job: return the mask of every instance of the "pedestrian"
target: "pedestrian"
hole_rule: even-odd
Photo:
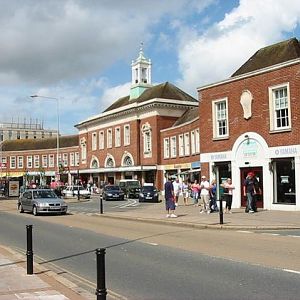
[[[175,214],[175,198],[173,184],[172,185],[171,177],[168,177],[168,181],[166,182],[164,186],[165,200],[167,214],[166,217],[169,218],[175,218],[178,216],[176,215]]]
[[[256,193],[255,188],[255,182],[254,175],[256,175],[252,172],[249,172],[247,175],[246,179],[244,180],[243,187],[243,193],[247,198],[247,205],[245,211],[247,213],[254,213],[253,202],[254,197]]]
[[[194,206],[197,206],[198,204],[199,195],[200,191],[200,185],[199,185],[197,180],[195,179],[193,184],[191,185],[191,189],[193,201]]]
[[[207,212],[207,214],[210,214],[209,202],[210,200],[210,185],[207,179],[206,180],[206,176],[203,175],[201,178],[200,189],[201,187],[200,196],[200,203],[201,207],[200,209],[200,213]]]
[[[175,198],[175,206],[178,206],[178,202],[179,196],[181,192],[181,185],[178,178],[175,178],[177,179],[173,182],[173,186]]]
[[[187,181],[184,181],[182,185],[182,190],[184,205],[188,205],[189,191],[189,186]]]
[[[216,180],[214,180],[216,179],[212,180],[210,188],[210,200],[209,204],[210,210],[212,213],[213,211],[218,212],[218,208],[217,204],[216,195],[217,189]]]
[[[235,188],[232,182],[231,178],[227,178],[227,180],[221,185],[224,189],[224,195],[226,204],[225,209],[225,213],[232,213],[231,210],[232,203],[233,191]]]

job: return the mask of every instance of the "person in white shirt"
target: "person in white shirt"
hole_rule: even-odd
[[[200,209],[200,213],[207,212],[209,215],[210,211],[209,205],[210,197],[210,186],[209,181],[205,178],[207,177],[203,175],[201,178],[200,189],[201,187],[200,198],[200,204],[201,208]]]
[[[181,189],[182,185],[180,183],[178,177],[173,183],[174,192],[175,200],[175,206],[178,206],[178,202],[179,196],[181,192]]]

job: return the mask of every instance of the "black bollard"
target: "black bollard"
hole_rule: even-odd
[[[220,224],[223,224],[223,196],[221,196],[220,201],[219,215],[220,219]]]
[[[26,254],[27,258],[27,273],[28,275],[32,275],[33,273],[33,255],[32,238],[32,229],[33,225],[26,225],[27,237],[27,250]]]
[[[95,294],[97,295],[97,300],[106,300],[107,290],[106,291],[105,276],[105,251],[107,251],[103,248],[99,249],[100,248],[96,249],[96,253],[97,271],[97,286]]]
[[[103,214],[103,197],[104,196],[100,195],[100,214]]]

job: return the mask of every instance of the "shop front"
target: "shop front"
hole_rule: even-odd
[[[237,208],[246,206],[246,199],[243,192],[243,184],[249,172],[254,173],[258,182],[257,191],[257,207],[270,210],[284,210],[291,211],[300,210],[300,195],[297,197],[297,191],[300,187],[300,145],[291,145],[275,147],[269,147],[263,137],[254,132],[248,132],[241,135],[235,142],[231,151],[222,152],[206,153],[200,155],[201,163],[209,163],[210,177],[217,180],[219,198],[222,192],[221,186],[222,182],[228,178],[232,178],[235,188],[233,200],[233,207]]]

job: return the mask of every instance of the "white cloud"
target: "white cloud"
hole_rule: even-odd
[[[195,31],[190,35],[188,40],[184,34],[181,38],[179,53],[179,63],[182,77],[178,82],[179,85],[191,92],[194,93],[197,87],[220,80],[227,78],[259,49],[265,46],[279,41],[285,39],[284,34],[287,32],[292,32],[298,25],[300,21],[300,10],[299,1],[295,0],[289,0],[287,5],[286,1],[276,0],[241,0],[238,6],[225,16],[222,21],[212,26],[203,34],[195,35]],[[186,33],[184,30],[179,33]]]

